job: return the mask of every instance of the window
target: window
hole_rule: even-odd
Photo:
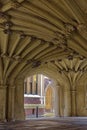
[[[24,93],[27,94],[27,82],[25,80],[24,85]]]

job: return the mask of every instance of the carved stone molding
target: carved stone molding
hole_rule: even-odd
[[[13,24],[11,23],[13,22],[8,21],[3,23],[5,30],[4,28],[4,33],[7,34],[12,34],[12,32],[11,28]]]
[[[55,32],[55,34],[56,38],[53,39],[53,43],[57,45],[60,45],[62,47],[67,46],[67,39],[69,39],[73,36],[72,35],[74,31],[75,33],[76,29],[72,24],[66,23],[65,23],[64,27],[65,25],[65,30],[64,34],[62,34],[59,32]]]
[[[18,32],[20,33],[20,38],[23,39],[26,37],[26,33],[25,35],[23,31]]]
[[[8,79],[8,87],[11,88],[15,88],[15,80],[13,79],[9,80],[9,77]]]
[[[17,78],[15,81],[15,85],[17,86],[18,84],[18,87],[23,87],[24,83],[24,77],[19,77],[21,78]]]
[[[7,29],[9,28],[12,27],[13,23],[12,25],[12,22],[8,21],[6,22],[3,23],[3,24],[6,30]]]
[[[13,55],[13,56],[9,56],[9,54],[6,53],[2,53],[0,54],[0,57],[4,59],[4,58],[10,60],[10,61],[14,61],[14,62],[16,61],[20,63],[20,62],[26,63],[26,64],[30,64],[31,63],[34,62],[32,59],[29,59],[30,60],[21,57],[20,55]],[[35,62],[37,62],[35,61]]]
[[[32,68],[35,68],[40,66],[41,65],[41,61],[33,61],[32,64]]]
[[[5,29],[4,32],[6,34],[12,34],[12,30],[10,29]]]
[[[66,48],[67,45],[65,36],[62,34],[58,32],[55,32],[56,38],[54,38],[52,42],[53,42],[54,45],[57,45],[57,47],[64,48]]]
[[[9,20],[10,16],[5,14],[6,13],[0,12],[0,23],[7,22]]]
[[[65,24],[65,35],[66,39],[70,39],[72,35],[72,34],[76,29],[72,24],[66,23]]]
[[[16,8],[20,7],[20,3],[16,0],[11,0],[10,2],[11,8]]]
[[[65,36],[62,34],[58,32],[55,32],[56,38],[54,39],[55,45],[57,43],[58,44],[62,44],[60,43],[64,44],[66,39],[65,40]]]
[[[77,25],[77,29],[83,37],[87,40],[87,25],[82,23]]]
[[[6,89],[7,87],[7,85],[5,84],[0,84],[0,89]]]

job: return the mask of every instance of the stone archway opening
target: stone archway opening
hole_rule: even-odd
[[[45,94],[45,115],[48,116],[54,116],[54,92],[52,86],[49,84],[46,89]]]
[[[51,85],[55,82],[53,80],[48,77],[41,74],[36,74],[34,75],[33,75],[29,77],[27,77],[24,81],[24,105],[25,117],[26,119],[33,118],[40,118],[53,117],[54,115],[54,108],[55,110],[54,103],[54,86]]]

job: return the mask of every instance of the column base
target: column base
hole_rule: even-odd
[[[14,119],[8,119],[7,122],[14,122],[16,120]]]
[[[6,119],[2,120],[4,119],[0,119],[0,122],[7,122],[7,120]]]

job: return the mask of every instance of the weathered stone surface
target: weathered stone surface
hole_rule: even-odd
[[[46,119],[31,120],[23,121],[19,121],[4,123],[0,123],[0,130],[43,130],[41,129],[46,130],[68,130],[66,129],[71,130],[78,130],[76,129],[80,130],[84,130],[82,129],[86,130],[87,128],[87,118],[76,118],[72,117],[74,118],[62,118]]]

